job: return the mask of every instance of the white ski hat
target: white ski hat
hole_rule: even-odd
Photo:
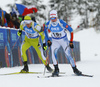
[[[50,13],[50,18],[53,17],[57,17],[57,11],[55,10],[51,10]]]
[[[33,21],[31,20],[25,20],[23,21],[27,24],[29,24]]]

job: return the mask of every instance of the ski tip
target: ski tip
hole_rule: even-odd
[[[91,77],[95,76],[93,75],[82,74],[78,76],[80,76]]]
[[[79,74],[73,74],[73,76],[78,76],[89,77],[93,77],[95,75],[91,75],[83,74],[77,75]]]

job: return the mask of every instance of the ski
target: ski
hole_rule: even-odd
[[[68,75],[64,75],[54,76],[50,75],[46,76],[42,75],[44,76],[37,76],[37,78],[46,78],[55,77],[59,78],[57,77],[66,77]]]
[[[89,77],[93,77],[93,75],[81,74],[76,76],[80,76]]]
[[[66,72],[59,72],[59,74],[66,74]],[[48,73],[53,73],[51,72],[45,72]]]
[[[50,75],[46,76],[42,75],[44,76],[37,76],[37,78],[44,78],[57,77],[66,77],[68,75],[64,75],[54,76]],[[80,76],[89,77],[93,77],[93,75],[82,74],[78,75],[75,74],[75,76]]]
[[[0,74],[1,75],[7,75],[20,74],[42,74],[44,72],[16,72],[12,73]],[[65,74],[65,72],[60,72],[60,74]],[[47,72],[45,73],[49,73],[51,72]]]
[[[21,74],[41,74],[43,72],[16,72],[12,73],[0,74],[1,75],[8,75]]]
[[[55,77],[61,77],[62,76],[63,77],[65,75],[54,76],[50,75],[48,76],[42,75],[44,76],[37,76],[37,78],[44,78]],[[59,74],[66,74],[66,72],[59,72]],[[53,73],[51,72],[45,72],[48,73]]]
[[[79,74],[75,74],[72,76],[78,76],[89,77],[93,77],[93,75],[82,74],[78,75]]]

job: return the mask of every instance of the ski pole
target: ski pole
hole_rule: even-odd
[[[18,37],[11,50],[8,54],[9,55],[11,55],[12,51],[14,48],[17,42],[20,37]]]
[[[66,50],[69,46],[70,45],[66,46],[65,50],[66,52]]]
[[[76,63],[73,50],[71,47],[73,59],[76,66]],[[66,46],[65,51],[66,51],[69,46],[70,45]],[[65,55],[69,58],[67,54]]]
[[[46,63],[47,66],[47,62],[49,57],[49,52],[50,46],[47,51]],[[46,70],[46,66],[45,66],[43,75],[45,75]]]
[[[71,49],[72,51],[72,53],[75,64],[76,66],[76,63],[74,55],[73,49]]]

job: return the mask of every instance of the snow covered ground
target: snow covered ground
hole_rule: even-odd
[[[37,76],[41,76],[44,74],[28,74],[12,75],[3,75],[5,76],[0,75],[0,87],[100,87],[100,82],[99,84],[100,78],[100,47],[99,48],[100,42],[100,34],[97,34],[95,33],[93,28],[86,30],[84,30],[80,31],[74,35],[74,40],[80,41],[81,51],[81,61],[76,63],[79,70],[86,74],[91,74],[95,76],[93,78],[89,77],[84,77],[74,76],[73,72],[70,65],[68,64],[59,64],[60,71],[62,72],[66,72],[66,76],[64,77],[52,78],[54,77],[48,78],[37,78]],[[24,67],[22,66],[18,67],[8,68],[1,68],[0,70],[0,74],[15,72],[21,71],[20,70]],[[30,64],[29,67],[30,71],[38,71],[43,72],[44,70],[44,65],[42,64]],[[50,75],[50,73],[46,73],[45,75]],[[53,67],[52,63],[50,66]]]

